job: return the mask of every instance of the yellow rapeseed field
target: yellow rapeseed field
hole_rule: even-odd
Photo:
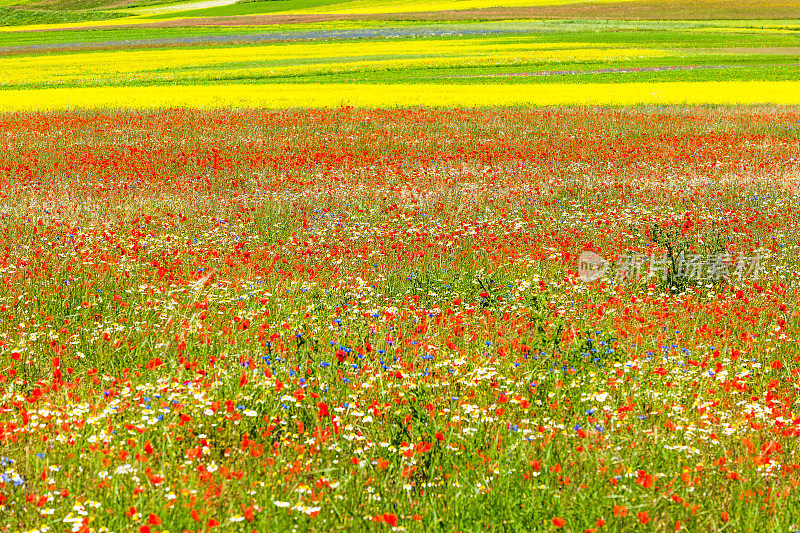
[[[583,50],[555,50],[510,54],[494,54],[486,56],[404,58],[400,59],[326,61],[304,64],[241,68],[208,68],[198,71],[175,71],[168,73],[156,73],[152,76],[137,74],[137,79],[168,79],[173,82],[180,82],[234,80],[245,78],[266,78],[278,76],[289,76],[330,74],[375,71],[395,71],[407,68],[426,68],[508,66],[541,62],[610,61],[648,57],[664,57],[666,53],[654,50],[638,49],[585,49]]]
[[[254,77],[279,73],[292,74],[351,71],[364,67],[383,66],[390,69],[408,65],[453,66],[504,65],[529,62],[610,60],[647,57],[663,57],[669,55],[668,51],[640,48],[613,48],[581,43],[547,43],[508,41],[499,42],[470,38],[455,40],[383,41],[368,42],[310,43],[195,49],[157,49],[85,52],[4,57],[0,62],[0,85],[42,84],[88,84],[154,82],[182,82],[226,78],[224,71],[231,70],[233,75]]]
[[[628,105],[651,104],[800,104],[800,81],[752,82],[734,82],[603,83],[599,84],[465,85],[419,84],[386,85],[374,84],[261,84],[177,85],[158,87],[108,87],[6,90],[0,92],[0,110],[8,112],[62,110],[81,108],[89,109],[122,108],[131,109],[181,107],[204,108],[234,108],[257,107],[275,108],[355,106],[360,107],[409,107],[414,106],[459,107],[530,105]]]

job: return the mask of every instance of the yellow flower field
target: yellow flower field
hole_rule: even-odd
[[[716,104],[800,104],[800,81],[776,82],[692,82],[514,85],[459,85],[415,84],[390,85],[370,84],[265,84],[177,85],[161,87],[109,87],[68,89],[14,90],[0,91],[0,110],[8,112],[62,110],[80,108],[88,109],[119,108],[137,109],[182,107],[197,108],[247,108],[251,107],[280,108],[353,106],[360,107],[469,107],[525,105],[658,105],[681,104],[711,105]]]
[[[453,66],[511,64],[527,62],[612,60],[648,57],[663,57],[670,54],[666,51],[642,48],[605,48],[585,43],[495,42],[484,39],[462,39],[454,40],[353,43],[309,43],[204,49],[166,49],[55,54],[7,57],[0,60],[0,85],[71,83],[98,84],[107,83],[177,81],[188,82],[224,77],[227,69],[237,76],[260,76],[279,71],[283,73],[330,72],[378,67],[395,68],[413,63],[417,66]]]
[[[196,73],[191,71],[170,73],[170,81],[183,81],[187,82],[203,80],[238,79],[250,77],[292,76],[312,74],[330,74],[356,72],[401,70],[409,67],[422,68],[471,67],[492,66],[507,66],[545,62],[598,61],[615,61],[635,58],[654,57],[663,57],[669,54],[660,51],[644,49],[586,49],[578,51],[570,50],[552,50],[519,54],[501,54],[486,56],[404,58],[394,59],[341,61],[238,69],[234,68],[208,68]]]

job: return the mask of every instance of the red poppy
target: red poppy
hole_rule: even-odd
[[[396,527],[397,526],[398,518],[396,514],[392,513],[384,513],[383,516],[383,520],[392,527]]]

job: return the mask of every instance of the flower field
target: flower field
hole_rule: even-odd
[[[543,43],[529,42],[497,43],[491,39],[465,39],[460,40],[378,41],[367,46],[358,42],[330,42],[274,45],[255,47],[237,46],[211,49],[199,48],[112,51],[108,52],[27,55],[7,58],[0,68],[0,75],[5,86],[36,85],[96,85],[98,80],[104,80],[107,84],[211,80],[282,76],[317,73],[330,73],[375,68],[398,70],[419,64],[428,68],[455,66],[511,65],[515,63],[562,61],[614,61],[666,56],[666,52],[650,49],[596,47],[582,43]]]
[[[53,10],[59,0],[4,0],[0,6],[0,112],[68,111],[77,109],[242,108],[466,106],[627,105],[800,105],[797,10],[788,17],[769,10],[757,17],[736,3],[718,11],[719,20],[665,20],[650,1],[576,2],[561,0],[509,0],[502,8],[495,0],[387,2],[300,0],[241,2],[221,0],[164,4],[161,0],[85,0],[84,9]],[[621,20],[599,20],[589,12],[571,18],[544,20],[529,9],[633,9]],[[73,20],[59,24],[33,24],[34,19],[63,17]]]
[[[141,22],[108,27],[48,28],[25,26],[0,27],[0,112],[181,107],[200,108],[241,108],[463,106],[564,105],[696,105],[799,104],[797,46],[798,23],[794,20],[748,21],[542,21],[530,20],[478,21],[436,20],[432,21],[360,20],[247,24],[247,20],[209,17],[207,25],[183,26],[194,19]],[[250,2],[221,7],[249,8],[278,2]]]
[[[348,0],[0,0],[0,532],[415,531],[799,531],[800,329],[800,93],[797,0],[599,0],[415,0],[403,2]]]
[[[511,85],[490,84],[482,86],[437,84],[399,84],[390,86],[379,84],[326,84],[321,87],[315,84],[273,84],[257,86],[244,84],[206,85],[175,85],[167,87],[102,87],[42,89],[14,89],[0,92],[0,107],[8,112],[65,110],[77,106],[86,109],[147,109],[171,107],[200,108],[258,108],[281,109],[296,107],[336,108],[349,106],[368,107],[408,107],[509,106],[596,105],[611,106],[692,104],[697,105],[732,105],[768,103],[788,105],[800,105],[800,81],[751,82],[692,82]]]
[[[800,136],[797,109],[776,107],[597,109],[548,107],[535,109],[171,110],[2,115],[0,128],[0,529],[11,531],[385,531],[584,530],[791,531],[800,523],[797,389],[800,370],[798,331]],[[660,278],[579,280],[577,256],[587,250],[614,261],[625,255],[677,251],[760,255],[759,277],[668,283]]]

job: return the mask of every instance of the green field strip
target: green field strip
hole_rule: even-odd
[[[0,7],[0,28],[7,26],[20,26],[50,24],[83,23],[87,21],[107,21],[121,19],[128,16],[119,12],[107,11],[45,11]]]
[[[347,1],[323,0],[270,0],[271,1],[237,3],[231,5],[184,11],[179,12],[161,13],[143,16],[143,18],[153,20],[169,19],[179,17],[183,18],[204,17],[221,17],[280,13],[294,10],[333,5]]]
[[[612,83],[624,84],[634,82],[660,83],[665,82],[792,81],[800,78],[799,64],[663,65],[633,65],[626,62],[611,66],[607,63],[585,64],[546,63],[533,66],[521,66],[502,68],[472,68],[410,69],[400,68],[393,70],[385,68],[361,69],[355,72],[299,72],[280,75],[269,74],[270,66],[263,69],[243,69],[155,71],[143,75],[137,74],[123,77],[80,81],[56,78],[34,84],[19,83],[0,86],[3,91],[31,88],[41,89],[67,86],[73,88],[102,87],[143,87],[173,84],[216,85],[222,83],[241,84],[288,83],[301,85],[310,83],[327,85],[346,84],[370,84],[399,85],[417,82],[452,85],[528,85]]]
[[[655,43],[669,47],[784,46],[800,46],[800,26],[785,25],[769,26],[738,26],[735,33],[722,27],[702,25],[684,27],[675,23],[631,25],[617,22],[603,25],[607,30],[600,32],[589,30],[583,22],[573,24],[567,21],[556,24],[533,23],[525,24],[515,22],[501,23],[405,23],[393,21],[346,22],[264,26],[206,26],[170,28],[138,26],[128,28],[17,32],[0,32],[0,46],[39,45],[69,43],[92,43],[110,41],[134,41],[125,46],[136,47],[135,40],[189,37],[270,34],[300,34],[317,31],[378,30],[458,31],[506,32],[503,38],[534,39],[538,41],[649,44]],[[485,35],[487,39],[498,39],[499,35]]]
[[[357,2],[349,0],[267,0],[266,1],[246,2],[215,7],[149,15],[145,18],[157,20],[173,18],[220,17],[275,14],[296,14],[383,13],[444,11],[474,9],[483,9],[495,7],[523,7],[581,3],[588,0],[531,0],[523,1],[517,0],[497,1],[444,1],[432,2],[428,1],[384,2],[379,1]]]

